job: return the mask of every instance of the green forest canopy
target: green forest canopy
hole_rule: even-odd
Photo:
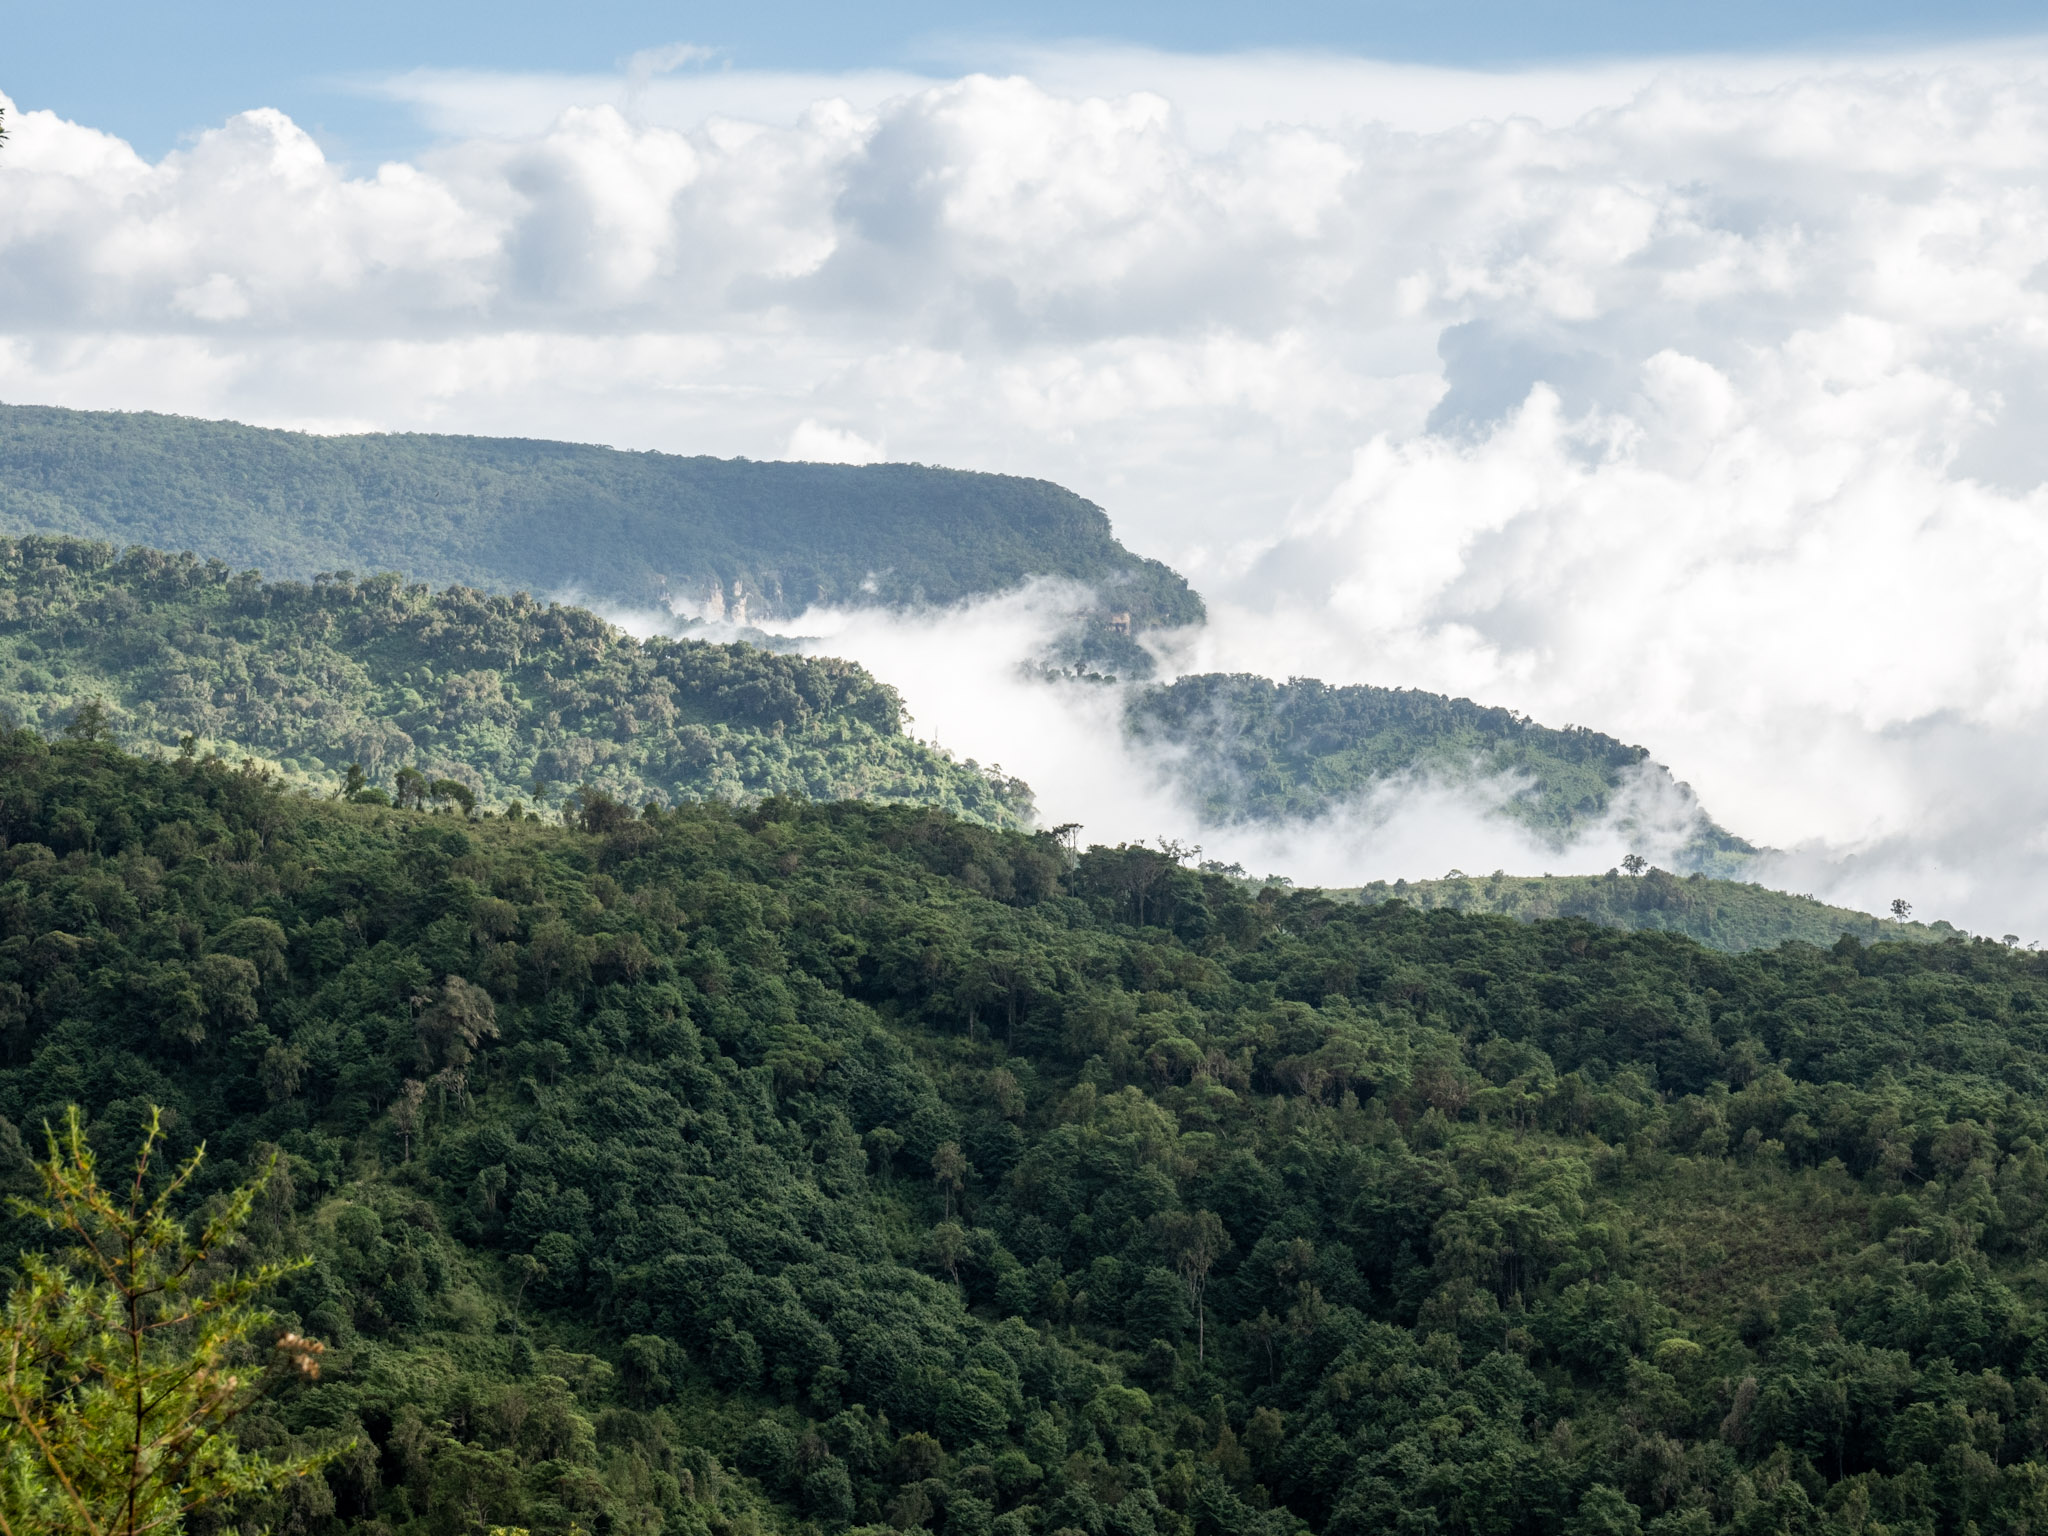
[[[1030,820],[1030,790],[1019,781],[950,758],[905,736],[899,696],[853,663],[776,654],[753,647],[631,637],[582,610],[456,587],[436,592],[393,575],[272,583],[214,562],[68,539],[0,537],[0,703],[19,723],[53,732],[90,700],[105,700],[117,740],[176,751],[182,737],[237,761],[246,754],[325,787],[356,762],[385,784],[400,767],[458,781],[487,803],[529,795],[536,775],[568,788],[588,783],[630,803],[793,794],[934,804],[999,825]]]
[[[189,552],[300,581],[329,570],[400,570],[431,585],[461,584],[493,592],[572,593],[599,604],[651,608],[672,599],[732,618],[793,615],[812,603],[942,604],[1015,587],[1036,574],[1088,581],[1137,625],[1199,622],[1203,604],[1176,572],[1122,548],[1101,508],[1048,481],[905,464],[856,466],[683,457],[539,440],[399,434],[321,436],[155,414],[0,405],[0,532],[47,532]]]
[[[1846,934],[1864,943],[1883,941],[1934,941],[1966,936],[1947,922],[1901,922],[1744,882],[1709,878],[1697,872],[1683,879],[1654,867],[1633,878],[1613,869],[1603,876],[1456,875],[1438,880],[1380,882],[1330,894],[1372,904],[1396,899],[1421,909],[1501,914],[1529,921],[1569,916],[1609,927],[1680,932],[1711,948],[1733,951],[1769,948],[1794,940],[1827,948]]]
[[[1548,728],[1510,710],[1417,690],[1358,685],[1336,686],[1301,677],[1280,683],[1253,674],[1201,674],[1131,691],[1125,729],[1141,744],[1171,749],[1173,772],[1212,824],[1313,818],[1380,784],[1416,774],[1461,783],[1486,778],[1519,779],[1523,789],[1502,807],[1503,813],[1559,843],[1609,814],[1625,775],[1643,769],[1665,774],[1645,750],[1583,727]],[[1702,830],[1678,861],[1687,870],[1729,873],[1758,850],[1702,818]]]
[[[300,1532],[439,1533],[512,1523],[541,1532],[926,1530],[937,1536],[1376,1536],[1380,1533],[2020,1532],[2048,1523],[2048,959],[1982,942],[1796,945],[1730,956],[1672,935],[1334,901],[1200,874],[1142,846],[1084,852],[905,806],[706,803],[634,818],[600,804],[580,829],[301,799],[221,762],[127,758],[103,742],[0,736],[0,1147],[80,1102],[110,1162],[157,1103],[182,1150],[207,1137],[209,1193],[281,1148],[287,1175],[260,1215],[257,1252],[318,1255],[283,1298],[289,1322],[332,1344],[321,1380],[287,1386],[245,1433],[275,1456],[354,1439],[325,1477],[238,1518]]]

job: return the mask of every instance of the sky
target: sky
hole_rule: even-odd
[[[976,70],[1002,70],[1046,46],[1122,47],[1211,56],[1262,50],[1304,51],[1416,64],[1492,69],[1651,56],[1938,45],[2034,34],[2045,20],[2041,0],[1811,0],[1792,6],[1777,0],[1366,0],[1273,0],[1258,6],[1187,0],[1104,6],[1097,0],[897,0],[882,5],[764,4],[756,0],[585,0],[573,6],[524,0],[354,0],[348,5],[281,5],[272,0],[205,0],[171,6],[128,0],[53,7],[45,0],[0,0],[0,87],[23,107],[48,109],[119,135],[152,157],[236,112],[263,105],[284,110],[341,161],[415,151],[424,140],[419,117],[375,88],[378,81],[417,70],[586,76],[611,71],[631,55],[688,45],[712,68],[804,73],[889,72],[943,79]]]
[[[749,457],[890,458],[1047,476],[1103,504],[1126,542],[1183,570],[1211,603],[1174,663],[1444,690],[1645,743],[1733,830],[1789,851],[1782,880],[1873,908],[1895,895],[1984,931],[2048,932],[2048,434],[2048,24],[2035,8],[1843,8],[1435,7],[1130,10],[1114,32],[1076,11],[887,10],[856,36],[835,11],[599,6],[577,15],[367,5],[342,26],[248,7],[100,8],[85,22],[0,6],[0,83],[14,135],[0,154],[0,394],[13,401],[170,410],[321,430],[389,428],[515,433]],[[993,684],[929,660],[949,648],[914,627],[883,633],[840,616],[840,643],[909,688],[913,710],[963,750],[999,733],[1008,769],[1083,797],[1108,775],[1072,771],[1070,737],[988,711]],[[1424,785],[1413,803],[1357,807],[1355,847],[1412,875],[1544,856]],[[1032,624],[1027,605],[941,619],[997,648]],[[1112,834],[1156,834],[1157,804],[1101,802],[1080,817]]]

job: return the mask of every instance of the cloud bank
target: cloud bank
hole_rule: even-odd
[[[1186,570],[1217,612],[1190,664],[1444,689],[1644,742],[1738,832],[1797,850],[1786,878],[1870,905],[1898,896],[1982,928],[2048,934],[2041,755],[2048,746],[2048,338],[2048,66],[2024,46],[1996,56],[1640,65],[1577,75],[1433,80],[1348,61],[1044,55],[1013,77],[764,80],[648,67],[613,81],[560,82],[541,126],[491,77],[413,77],[387,86],[438,111],[447,141],[417,162],[351,173],[277,112],[248,112],[155,163],[89,127],[22,113],[0,166],[0,361],[7,399],[164,409],[326,429],[395,427],[541,434],[695,452],[904,458],[1051,476],[1104,503],[1127,541]],[[1057,772],[1009,753],[1005,766],[1039,781]]]
[[[1695,833],[1699,807],[1659,773],[1634,774],[1607,817],[1561,849],[1500,812],[1501,805],[1529,788],[1511,777],[1399,778],[1310,822],[1210,824],[1175,772],[1170,757],[1134,744],[1121,727],[1128,687],[1052,676],[1019,660],[1038,655],[1091,599],[1085,589],[1041,579],[1016,592],[908,614],[876,609],[814,609],[779,627],[810,653],[854,658],[897,687],[911,704],[911,733],[941,749],[1026,778],[1037,795],[1043,824],[1080,820],[1085,842],[1197,843],[1205,860],[1241,866],[1254,877],[1279,873],[1301,884],[1340,886],[1462,869],[1538,872],[1612,868],[1631,849],[1668,861]],[[679,626],[667,614],[611,612],[607,616],[637,634],[665,632],[724,638],[719,629]]]

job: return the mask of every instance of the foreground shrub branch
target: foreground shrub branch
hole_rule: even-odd
[[[257,1357],[249,1342],[276,1324],[257,1298],[308,1261],[229,1267],[221,1259],[243,1229],[271,1170],[226,1196],[193,1234],[171,1211],[205,1157],[203,1146],[152,1195],[151,1166],[163,1135],[154,1109],[126,1192],[105,1189],[74,1105],[62,1138],[50,1130],[41,1201],[15,1200],[18,1212],[41,1220],[70,1241],[57,1255],[26,1254],[0,1324],[0,1533],[9,1536],[58,1531],[107,1536],[179,1530],[190,1511],[270,1490],[316,1470],[334,1451],[281,1460],[244,1453],[229,1430],[234,1421],[286,1372],[317,1376],[322,1345],[289,1332],[278,1338],[269,1368],[242,1363]]]

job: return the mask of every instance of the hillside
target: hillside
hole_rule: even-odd
[[[898,696],[854,664],[688,641],[635,640],[582,610],[455,587],[437,592],[394,576],[274,584],[211,562],[78,540],[0,537],[0,706],[18,723],[53,732],[89,700],[105,700],[116,740],[175,752],[184,737],[235,762],[248,755],[315,787],[333,788],[351,762],[387,786],[401,767],[459,781],[489,804],[531,795],[536,775],[564,789],[588,783],[630,803],[793,794],[829,799],[855,796],[942,806],[997,825],[1030,820],[1031,794],[1021,782],[943,756],[905,736]]]
[[[1102,509],[1049,482],[912,465],[845,466],[689,458],[556,442],[403,434],[325,437],[159,415],[0,405],[0,534],[52,533],[185,552],[303,582],[329,572],[405,571],[415,581],[506,595],[527,591],[735,625],[791,617],[812,603],[946,604],[1051,575],[1094,585],[1101,600],[1038,660],[1075,673],[1147,678],[1153,661],[1133,635],[1202,619],[1202,602],[1172,570],[1123,549]],[[1134,694],[1126,722],[1137,739],[1169,750],[1182,784],[1210,822],[1310,816],[1390,778],[1417,772],[1458,780],[1508,774],[1521,786],[1504,811],[1557,840],[1608,814],[1627,774],[1647,771],[1682,796],[1642,750],[1584,729],[1549,730],[1507,710],[1422,693],[1217,674]],[[1683,850],[1658,850],[1682,869],[1729,875],[1753,849],[1701,818],[1699,834]]]
[[[914,465],[850,466],[683,457],[546,441],[404,434],[320,436],[163,415],[0,405],[0,533],[57,533],[185,552],[302,581],[324,572],[400,570],[433,585],[461,584],[496,593],[531,591],[638,609],[673,603],[678,611],[738,622],[793,615],[812,603],[949,603],[1046,575],[1093,583],[1138,626],[1199,621],[1203,605],[1174,571],[1123,549],[1101,509],[1051,482]]]
[[[1693,875],[1683,880],[1658,868],[1639,876],[1489,876],[1375,883],[1329,894],[1370,905],[1396,899],[1421,909],[1498,914],[1528,921],[1574,917],[1609,928],[1677,932],[1718,950],[1741,951],[1772,947],[1792,940],[1827,948],[1846,935],[1865,943],[1884,941],[1927,942],[1966,937],[1948,923],[1899,922],[1752,884]]]
[[[901,806],[706,803],[637,818],[597,801],[580,828],[302,799],[219,762],[127,759],[102,743],[0,736],[0,1152],[77,1100],[112,1162],[156,1101],[181,1148],[209,1140],[205,1196],[280,1147],[288,1176],[261,1206],[257,1250],[318,1257],[282,1298],[288,1322],[331,1343],[322,1378],[291,1383],[243,1432],[267,1444],[356,1442],[321,1482],[236,1517],[249,1528],[423,1536],[513,1524],[541,1533],[930,1531],[935,1536],[1375,1536],[1387,1530],[1531,1535],[2037,1530],[2048,1507],[2048,1329],[2039,1258],[2048,1229],[2048,959],[1963,940],[1716,954],[1680,937],[1252,891],[1134,847],[1083,852]]]
[[[1615,811],[1627,779],[1645,772],[1660,780],[1664,800],[1691,805],[1697,820],[1688,840],[1670,855],[1682,869],[1728,874],[1758,850],[1705,819],[1687,789],[1649,759],[1647,751],[1582,727],[1548,728],[1507,709],[1415,690],[1333,685],[1299,677],[1282,683],[1251,674],[1200,674],[1130,692],[1125,726],[1135,741],[1163,750],[1172,775],[1211,824],[1315,817],[1377,785],[1414,775],[1457,783],[1499,778],[1514,787],[1501,811],[1558,844]]]

